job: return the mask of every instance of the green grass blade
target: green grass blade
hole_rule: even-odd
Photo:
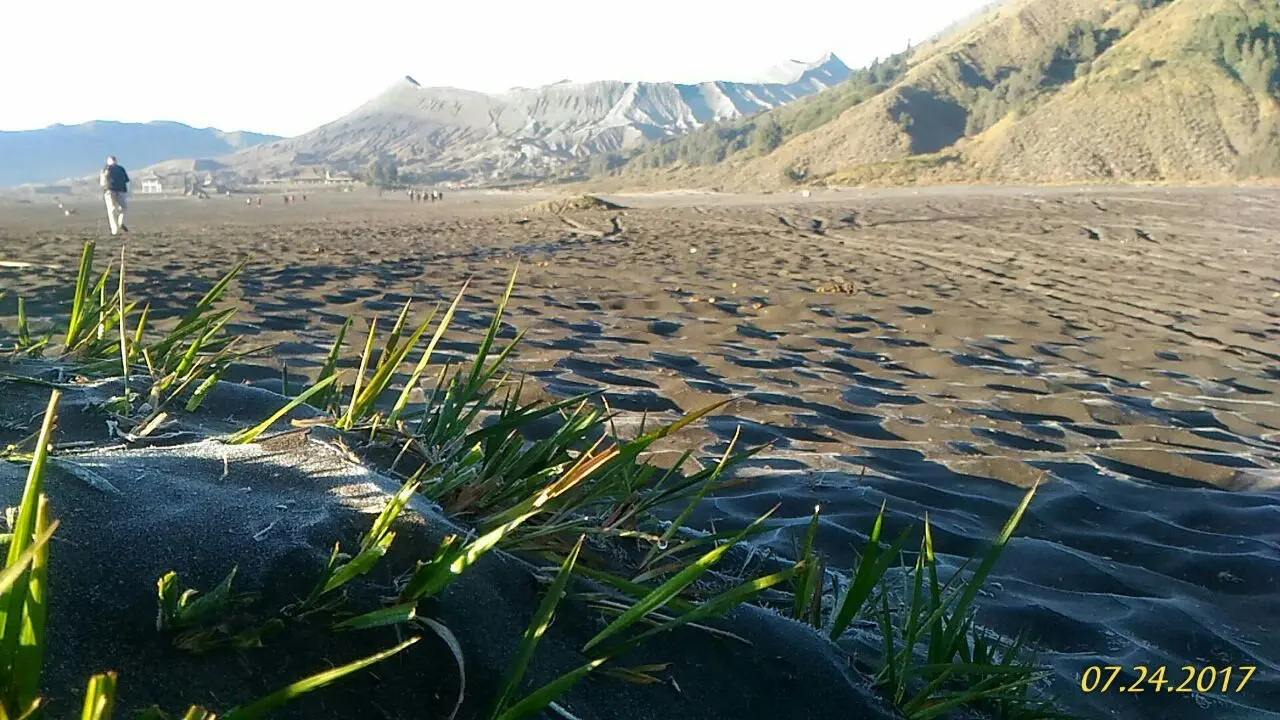
[[[584,565],[575,569],[578,574],[609,586],[636,599],[642,598],[648,595],[654,588],[625,579],[613,574],[588,567]],[[692,610],[697,606],[693,603],[677,597],[668,602],[669,607],[680,612],[687,612]]]
[[[4,575],[8,576],[11,570],[16,570],[13,578],[7,581],[13,585],[0,593],[0,678],[9,675],[16,670],[16,664],[20,658],[20,648],[30,577],[27,567],[41,550],[33,547],[37,536],[37,520],[44,475],[60,391],[54,388],[51,393],[39,434],[8,548]]]
[[[469,387],[477,388],[490,380],[505,363],[507,359],[521,342],[526,334],[527,330],[520,330],[514,339],[503,348],[487,367],[484,367]],[[482,359],[488,356],[478,356],[478,359]]]
[[[649,561],[649,570],[638,574],[632,578],[633,582],[642,583],[668,573],[674,564],[676,570],[682,569],[684,565],[682,555],[703,545],[716,544],[722,541],[727,541],[738,536],[739,531],[729,530],[703,535],[699,535],[688,540],[669,546],[667,550],[661,552]],[[748,535],[754,535],[766,531],[765,527],[758,527]],[[670,558],[666,565],[653,565],[658,562],[666,560]],[[659,537],[655,542],[661,542]]]
[[[434,596],[446,587],[453,578],[462,574],[483,555],[496,546],[507,534],[527,520],[537,514],[536,510],[520,516],[480,536],[464,546],[460,547],[437,559],[418,568],[410,579],[403,593],[403,597],[416,600]]]
[[[17,322],[18,344],[20,348],[26,348],[31,345],[30,330],[25,308],[25,300],[20,295],[17,299]]]
[[[772,574],[747,581],[708,600],[698,604],[695,608],[673,619],[664,622],[636,636],[626,644],[625,648],[637,647],[650,637],[686,625],[722,615],[732,609],[748,602],[763,591],[793,579],[804,566],[799,564]],[[615,656],[617,652],[611,652],[609,656]]]
[[[804,543],[798,556],[806,565],[805,571],[798,575],[792,609],[792,617],[803,622],[809,616],[812,602],[815,596],[817,583],[823,579],[818,575],[819,569],[814,549],[816,535],[819,525],[820,506],[815,506],[805,537]]]
[[[25,594],[25,576],[30,564],[41,550],[41,546],[49,541],[53,535],[58,525],[58,521],[53,521],[48,529],[44,532],[35,536],[32,543],[21,553],[9,561],[0,571],[0,603],[8,602],[3,597],[16,590],[22,590]],[[0,662],[4,661],[4,657],[0,657]],[[20,579],[24,583],[19,586]]]
[[[243,444],[250,443],[293,409],[304,403],[311,397],[321,391],[336,380],[338,376],[332,376],[317,383],[292,400],[266,420],[251,428],[235,433],[227,440],[228,444]]]
[[[928,578],[928,606],[934,610],[945,606],[944,591],[939,582],[936,558],[933,545],[931,525],[926,514],[924,541],[924,553],[923,566]],[[942,632],[930,633],[928,644],[927,656],[931,662],[945,655],[949,649],[945,647],[946,643],[946,633]]]
[[[408,403],[410,394],[424,372],[431,358],[438,343],[449,326],[456,310],[464,296],[467,288],[467,283],[464,283],[458,294],[446,311],[421,357],[404,386],[388,418],[388,423],[394,423],[399,417]]]
[[[122,246],[121,251],[118,287],[117,294],[119,302],[118,309],[118,321],[121,367],[125,398],[129,396],[129,359],[127,321],[127,314],[125,306],[126,286],[126,275],[125,250]]]
[[[257,720],[268,717],[270,712],[301,695],[326,686],[355,672],[392,657],[417,642],[421,638],[413,637],[389,649],[339,667],[316,674],[291,684],[246,706],[236,708],[226,713],[223,720]]]
[[[133,337],[128,349],[129,360],[131,364],[136,360],[140,352],[144,349],[143,342],[146,327],[149,316],[150,306],[148,302],[143,308],[138,320],[138,324],[134,330]]]
[[[633,443],[639,443],[643,441],[646,446],[654,441],[664,438],[674,433],[731,402],[735,398],[727,398],[692,412],[673,422],[636,439]]]
[[[651,561],[660,548],[666,546],[688,519],[718,479],[726,466],[740,435],[741,426],[738,426],[729,444],[713,472],[701,486],[697,492],[690,497],[689,501],[678,516],[671,522],[663,533],[660,541],[651,548],[645,560],[645,564]]]
[[[95,249],[95,244],[92,240],[84,244],[78,269],[77,278],[74,290],[73,305],[69,318],[64,343],[64,351],[70,351],[79,341],[83,333],[88,311],[89,297],[89,286]]]
[[[911,577],[911,594],[907,612],[907,624],[904,634],[904,647],[897,662],[904,667],[910,666],[912,653],[922,635],[929,631],[930,640],[942,636],[942,633],[930,632],[935,627],[921,622],[922,616],[929,615],[931,610],[936,609],[937,605],[926,605],[924,580],[928,570],[927,565],[932,559],[932,548],[931,525],[927,511],[924,517],[924,534]],[[929,596],[930,603],[935,596],[931,592]]]
[[[711,550],[655,589],[616,619],[608,626],[586,643],[582,652],[587,652],[605,640],[623,631],[652,612],[662,607],[679,594],[708,570],[743,537],[763,523],[775,512],[777,505],[759,517],[728,542]]]
[[[490,327],[480,344],[467,381],[467,386],[474,388],[482,373],[485,361],[501,327],[501,320],[513,290],[518,272],[518,267],[512,273],[505,291],[496,308]]]
[[[580,535],[573,548],[561,566],[550,587],[536,611],[530,624],[526,630],[516,655],[490,717],[497,719],[506,708],[507,701],[522,681],[539,641],[551,623],[557,606],[565,591],[585,539],[585,535]]]
[[[339,426],[344,429],[350,430],[359,417],[355,414],[364,381],[364,376],[373,352],[373,348],[378,320],[376,316],[371,320],[365,345],[361,357],[347,412],[341,420]]]
[[[604,658],[594,660],[549,682],[498,716],[495,720],[519,720],[536,716],[549,705],[575,684],[606,661]]]
[[[352,325],[353,319],[349,317],[344,320],[327,357],[317,377],[318,382],[335,375],[337,364],[346,335]],[[330,390],[316,400],[323,409],[328,409],[336,402],[335,391],[337,386],[333,386]]]
[[[402,484],[401,488],[388,501],[386,505],[362,539],[362,548],[371,546],[383,538],[390,530],[392,525],[420,487],[422,483],[417,479],[421,472],[420,472]]]
[[[376,368],[382,367],[396,350],[412,303],[412,298],[408,298],[406,302],[398,316],[396,321],[393,326],[387,342],[379,353],[379,357],[374,366]]]
[[[903,712],[910,720],[931,720],[959,707],[968,706],[974,703],[995,698],[1007,692],[1020,689],[1037,679],[1031,671],[1017,672],[998,666],[952,664],[944,667],[930,667],[930,671],[937,671],[938,675],[901,708]],[[983,682],[962,692],[937,696],[937,692],[945,681],[957,675],[977,675],[984,678]],[[995,682],[1000,678],[1013,674],[1015,679],[1005,682]]]
[[[340,587],[351,580],[370,571],[384,555],[394,541],[395,533],[388,532],[355,555],[350,561],[337,568],[320,587],[315,597],[328,593]]]
[[[504,413],[498,421],[473,431],[467,435],[464,444],[469,447],[480,441],[496,436],[501,436],[521,427],[534,420],[550,415],[570,406],[581,404],[585,400],[601,394],[604,390],[593,390],[593,391],[540,406],[535,401],[510,413]],[[582,421],[585,428],[594,427],[595,419]],[[572,422],[566,421],[565,426],[569,426]],[[588,417],[594,418],[598,416],[593,414]]]
[[[614,447],[593,455],[595,446],[591,450],[581,455],[575,465],[558,480],[537,493],[505,511],[486,519],[486,523],[505,523],[516,517],[523,517],[529,513],[535,512],[557,497],[567,492],[586,478],[619,456],[618,448]]]
[[[1019,504],[1010,516],[977,569],[965,583],[954,609],[954,615],[963,617],[968,611],[1003,550],[1007,545],[1014,531],[1020,522],[1037,490],[1039,483],[1039,479],[1027,490]]]
[[[371,413],[377,401],[390,385],[396,370],[419,340],[431,321],[431,315],[417,327],[403,346],[390,353],[383,364],[379,365],[362,392],[353,392],[352,416],[351,421],[352,425]]]
[[[110,720],[113,713],[117,682],[117,675],[113,672],[93,675],[88,682],[85,699],[81,716],[81,720]]]
[[[195,412],[203,403],[207,396],[222,378],[228,367],[227,365],[222,365],[202,381],[185,405],[186,412]]]
[[[462,547],[443,546],[432,561],[417,568],[402,592],[402,599],[416,600],[434,595],[447,586],[449,582],[473,564],[485,553],[498,545],[506,535],[540,512],[546,503],[576,486],[617,455],[616,447],[596,455],[587,452],[560,478],[515,508],[523,513],[494,528]]]
[[[51,438],[61,394],[60,389],[53,389],[45,411],[23,493],[13,530],[14,540],[10,543],[8,557],[9,563],[31,542],[35,528],[38,499],[42,492],[45,466],[47,462]]]
[[[360,630],[408,623],[416,619],[416,602],[407,602],[398,605],[370,612],[342,621],[334,626],[334,630]]]
[[[417,473],[390,498],[368,531],[362,535],[359,550],[351,560],[339,566],[337,560],[339,548],[335,545],[325,572],[307,599],[306,604],[312,604],[323,595],[336,589],[358,576],[369,572],[384,555],[394,541],[395,533],[391,532],[391,526],[420,487]]]
[[[903,531],[887,551],[879,546],[886,504],[882,503],[871,533],[865,545],[854,576],[839,603],[829,636],[833,640],[839,637],[849,626],[858,614],[908,539],[909,529]]]
[[[103,272],[94,288],[94,294],[98,297],[95,308],[97,317],[92,333],[87,337],[100,340],[104,338],[108,323],[109,304],[107,299],[106,288],[112,269],[110,261],[108,266]]]
[[[248,260],[242,260],[219,280],[179,321],[169,334],[152,348],[152,357],[159,357],[167,355],[173,344],[193,331],[194,327],[198,325],[205,314],[227,289],[232,281],[243,269]]]
[[[39,700],[39,683],[42,667],[48,606],[47,570],[48,566],[48,543],[41,543],[32,557],[27,583],[26,599],[15,661],[12,669],[14,675],[12,679],[19,707],[29,706]],[[35,531],[37,536],[49,533],[48,499],[42,495],[37,504]]]

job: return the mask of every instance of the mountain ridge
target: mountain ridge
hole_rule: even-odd
[[[213,158],[225,172],[242,177],[286,177],[311,164],[358,172],[373,162],[395,162],[402,178],[425,182],[448,181],[541,180],[576,160],[592,155],[622,150],[657,138],[677,136],[707,123],[746,116],[811,96],[842,82],[852,70],[830,52],[817,62],[805,64],[792,83],[740,83],[722,80],[695,83],[604,81],[559,82],[531,89],[515,88],[495,94],[450,87],[426,87],[408,75],[396,80],[377,95],[341,117],[300,136],[268,142],[243,151]]]
[[[837,186],[932,183],[1219,182],[1280,175],[1280,4],[1261,0],[1005,0],[959,21],[922,44],[853,71],[831,53],[811,63],[791,61],[775,66],[770,77],[790,83],[570,81],[493,93],[423,85],[405,75],[350,112],[309,132],[193,161],[233,184],[337,171],[363,176],[414,183],[454,182],[465,185],[583,182],[600,190],[696,188],[754,191],[823,184]],[[190,163],[156,165],[177,172]]]
[[[107,120],[93,120],[77,124],[56,123],[38,130],[0,131],[0,187],[28,184],[44,184],[77,178],[96,172],[106,155],[115,154],[131,167],[140,168],[177,157],[223,154],[278,139],[278,136],[240,130],[226,131],[211,127],[199,128],[175,121],[155,121],[136,123]]]
[[[709,128],[613,161],[607,171],[594,173],[593,182],[602,187],[711,187],[740,190],[779,189],[805,184],[864,185],[939,183],[1220,182],[1280,175],[1280,5],[1254,0],[1011,0],[989,9],[908,53],[903,71],[889,82],[864,83],[859,93],[844,87],[720,128]],[[825,103],[821,119],[764,146],[748,141],[770,126]]]

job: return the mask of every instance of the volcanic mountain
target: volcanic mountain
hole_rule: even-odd
[[[449,87],[425,87],[407,75],[349,114],[295,138],[266,143],[216,160],[243,177],[286,177],[307,166],[359,171],[373,161],[394,162],[401,176],[424,181],[455,180],[485,181],[542,178],[571,161],[595,154],[628,149],[649,141],[678,136],[708,123],[736,119],[791,103],[839,84],[850,76],[850,69],[833,54],[811,63],[792,62],[774,71],[767,82],[750,83],[719,81],[696,83],[599,81],[591,82],[564,81],[532,89],[516,88],[497,95]]]

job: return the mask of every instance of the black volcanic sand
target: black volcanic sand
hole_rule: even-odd
[[[448,194],[444,203],[421,204],[363,193],[311,197],[307,205],[246,207],[241,199],[138,201],[131,205],[129,251],[131,294],[152,299],[160,315],[180,312],[238,258],[251,258],[231,297],[243,310],[234,328],[255,343],[279,342],[274,358],[237,379],[280,391],[280,363],[295,377],[315,372],[345,316],[358,315],[350,355],[374,313],[389,322],[408,296],[422,299],[416,317],[473,277],[458,329],[444,345],[441,360],[469,354],[517,260],[521,271],[503,334],[530,329],[513,364],[554,397],[601,387],[624,424],[646,412],[671,416],[732,396],[718,415],[685,434],[703,462],[712,461],[740,426],[743,440],[773,445],[737,473],[753,481],[705,503],[695,521],[703,527],[741,524],[781,501],[769,542],[785,554],[816,503],[824,509],[819,544],[833,566],[848,567],[883,500],[888,502],[888,534],[929,514],[936,544],[951,562],[982,550],[1035,477],[1046,479],[981,600],[981,622],[1009,636],[1025,630],[1056,673],[1051,691],[1063,705],[1087,717],[1280,718],[1280,634],[1272,629],[1280,598],[1280,262],[1277,258],[1280,192],[1268,189],[1081,189],[839,192],[742,198],[708,195],[613,197],[628,210],[574,216],[585,227],[605,232],[616,215],[624,232],[602,239],[551,217],[522,217],[517,210],[540,198],[524,195]],[[97,203],[86,200],[80,215],[64,218],[50,205],[0,206],[0,259],[35,263],[36,268],[0,270],[2,285],[26,295],[33,316],[63,316],[81,241],[94,235]],[[1181,682],[1183,665],[1258,666],[1243,693],[1081,693],[1083,668],[1102,663],[1169,667],[1165,675]],[[103,258],[119,252],[118,240],[99,244]]]
[[[248,703],[304,677],[392,647],[410,633],[423,639],[391,659],[288,704],[274,718],[450,718],[461,682],[452,652],[438,635],[410,628],[331,632],[323,615],[311,622],[292,621],[265,639],[265,649],[217,650],[199,656],[174,649],[171,636],[156,631],[156,579],[173,569],[182,586],[210,590],[235,566],[234,590],[258,594],[238,627],[254,627],[308,594],[337,541],[350,553],[400,484],[352,460],[332,431],[271,436],[251,445],[228,445],[217,439],[276,410],[288,400],[262,389],[221,383],[196,413],[178,413],[175,424],[153,442],[127,448],[106,439],[101,414],[92,408],[123,391],[118,380],[65,388],[54,443],[88,443],[57,455],[44,477],[52,515],[60,522],[49,552],[50,600],[43,708],[50,718],[78,717],[85,683],[93,673],[112,669],[120,674],[116,713],[130,716],[153,705],[180,713],[194,702],[217,712]],[[596,675],[580,681],[558,701],[580,717],[617,719],[693,717],[719,720],[830,717],[890,720],[896,717],[851,666],[844,653],[810,628],[760,607],[744,606],[713,622],[738,640],[687,627],[656,637],[652,643],[618,659],[617,666],[672,662],[667,683],[647,686]],[[439,596],[419,603],[419,612],[444,624],[457,639],[465,662],[465,693],[457,719],[487,718],[526,628],[547,589],[537,578],[552,572],[495,550],[459,576]],[[451,522],[423,497],[415,497],[397,522],[394,546],[373,571],[345,586],[351,614],[379,609],[418,560],[432,557],[445,535],[471,532]],[[578,649],[609,622],[583,596],[606,590],[583,581],[569,590],[512,701],[588,661]],[[44,387],[0,380],[5,423],[0,442],[18,442],[23,434],[13,420],[41,415],[49,398]],[[26,467],[0,462],[0,502],[17,506],[23,491]],[[587,547],[580,560],[599,562],[600,552]],[[315,416],[305,406],[293,416]]]

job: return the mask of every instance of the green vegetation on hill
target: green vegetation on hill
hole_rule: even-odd
[[[1225,13],[1214,16],[1208,24],[1208,30],[1203,39],[1204,49],[1228,75],[1251,91],[1274,101],[1280,101],[1280,34],[1273,22],[1280,19],[1274,9],[1269,12],[1258,9],[1252,14],[1241,7],[1237,13]],[[1260,130],[1250,143],[1242,147],[1235,173],[1242,178],[1275,176],[1280,170],[1280,127],[1273,121],[1270,127]]]
[[[1122,36],[1123,32],[1116,28],[1105,28],[1088,21],[1074,23],[1057,41],[1045,46],[1036,60],[1020,68],[1000,68],[993,78],[978,77],[979,82],[968,99],[968,116],[965,131],[966,136],[976,135],[994,125],[1010,113],[1022,114],[1041,97],[1071,82],[1076,78],[1081,66],[1090,63]]]
[[[1230,76],[1256,92],[1280,98],[1280,32],[1270,24],[1268,14],[1260,13],[1256,18],[1242,8],[1240,13],[1234,14],[1217,14],[1208,22],[1208,31],[1204,38],[1204,48]]]
[[[606,184],[706,186],[742,190],[777,188],[798,184],[897,184],[926,182],[1216,181],[1280,175],[1280,4],[1261,0],[1009,0],[919,48],[857,72],[847,83],[800,102],[746,119],[708,125],[684,137],[647,144],[626,156],[616,156],[591,164],[593,178]]]

